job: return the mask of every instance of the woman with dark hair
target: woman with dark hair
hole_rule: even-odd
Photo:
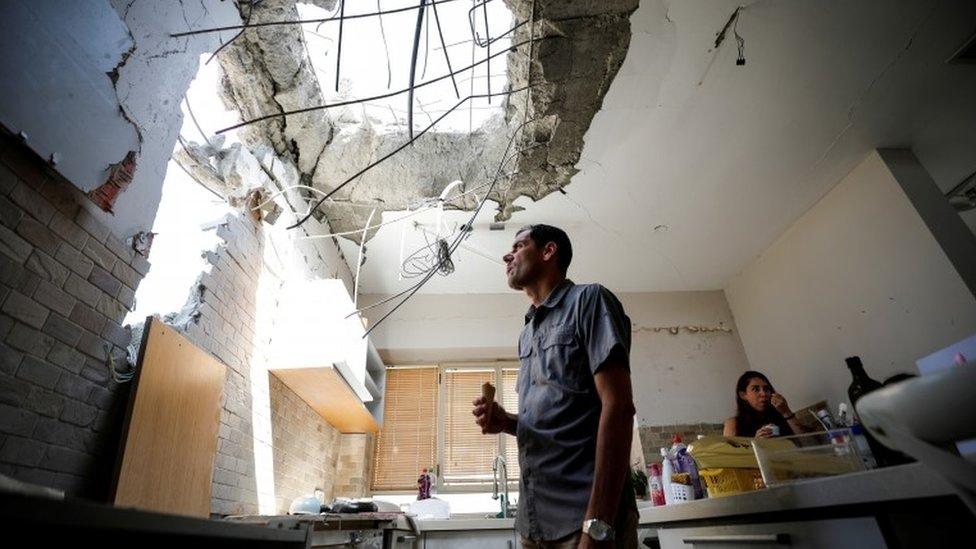
[[[785,398],[775,392],[767,377],[762,373],[754,371],[747,371],[738,378],[735,391],[736,409],[736,416],[725,420],[723,435],[728,436],[738,436],[764,438],[797,434],[806,431],[795,418],[795,414],[791,411]]]

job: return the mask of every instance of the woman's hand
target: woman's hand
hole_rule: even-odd
[[[508,417],[503,407],[494,401],[488,403],[484,396],[480,396],[472,401],[474,408],[472,412],[476,419],[476,423],[482,430],[482,434],[496,434],[504,431]]]
[[[755,438],[772,438],[774,435],[772,428],[769,424],[760,428],[755,434]]]
[[[778,393],[773,393],[769,400],[771,404],[777,412],[784,416],[790,415],[791,413],[790,409],[786,400],[783,396]]]

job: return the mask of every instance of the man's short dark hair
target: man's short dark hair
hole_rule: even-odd
[[[542,247],[551,242],[555,244],[557,249],[556,256],[557,264],[565,276],[571,263],[573,252],[570,240],[566,232],[559,228],[550,225],[542,224],[533,224],[524,227],[519,230],[517,234],[529,231],[529,236],[538,247]]]

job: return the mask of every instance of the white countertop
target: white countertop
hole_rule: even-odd
[[[909,499],[949,495],[955,493],[949,484],[940,476],[925,466],[917,463],[777,486],[743,494],[640,509],[640,526],[660,525],[669,522],[705,519],[770,512]]]

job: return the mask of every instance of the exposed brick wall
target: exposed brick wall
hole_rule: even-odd
[[[375,436],[365,434],[342,434],[335,474],[335,497],[359,498],[369,495],[369,483],[372,473],[372,458],[375,447]]]
[[[131,334],[121,323],[135,302],[135,291],[150,265],[80,204],[88,200],[18,141],[5,134],[0,140],[0,473],[22,480],[63,489],[75,496],[106,499],[118,453],[118,442],[129,386],[115,383],[106,364],[109,354],[122,361]],[[225,243],[206,255],[211,267],[195,283],[186,307],[165,320],[229,367],[224,387],[212,492],[213,514],[257,513],[264,495],[273,500],[276,512],[285,512],[292,499],[322,487],[327,497],[364,495],[371,463],[372,437],[340,434],[265,370],[266,357],[257,351],[269,336],[256,334],[257,294],[262,271],[263,237],[261,225],[245,215],[227,217],[213,228]],[[258,477],[273,475],[271,491],[260,494]],[[256,466],[275,470],[256,471]]]
[[[698,423],[696,424],[662,425],[652,426],[640,426],[639,431],[645,463],[657,462],[661,460],[660,453],[660,448],[669,447],[675,434],[679,435],[686,444],[696,439],[698,435],[721,435],[723,431],[723,423]]]
[[[123,361],[131,333],[121,324],[127,311],[133,306],[135,289],[150,267],[147,260],[136,253],[80,205],[86,198],[16,139],[4,133],[0,137],[0,473],[22,480],[62,489],[73,495],[102,499],[107,496],[118,451],[118,435],[129,386],[115,383],[106,364],[108,356]]]
[[[345,438],[276,377],[269,376],[272,417],[272,435],[274,455],[274,473],[276,504],[278,513],[286,513],[291,502],[296,497],[312,494],[315,487],[324,490],[326,502],[336,495],[333,484],[337,480],[336,465],[339,454],[340,438]]]
[[[321,488],[328,500],[335,496],[352,497],[364,495],[371,462],[371,445],[350,435],[341,435],[284,384],[267,372],[267,363],[274,358],[264,354],[270,333],[257,333],[257,299],[262,276],[266,287],[281,289],[282,281],[262,267],[263,237],[261,224],[244,214],[227,217],[213,227],[224,242],[206,256],[211,266],[196,282],[186,308],[165,320],[186,334],[189,339],[229,366],[222,399],[222,410],[212,494],[211,513],[218,515],[259,513],[261,502],[273,502],[274,509],[264,508],[265,512],[286,512],[293,499]],[[278,314],[272,303],[264,314]]]
[[[228,216],[213,228],[224,242],[206,256],[211,268],[199,277],[183,310],[163,319],[182,332],[196,345],[209,352],[229,367],[221,398],[221,414],[212,490],[211,513],[222,515],[237,514],[254,514],[258,512],[258,492],[254,446],[253,386],[251,372],[255,343],[256,294],[260,277],[263,243],[260,224],[245,215]],[[266,383],[263,390],[265,402],[267,389]]]

